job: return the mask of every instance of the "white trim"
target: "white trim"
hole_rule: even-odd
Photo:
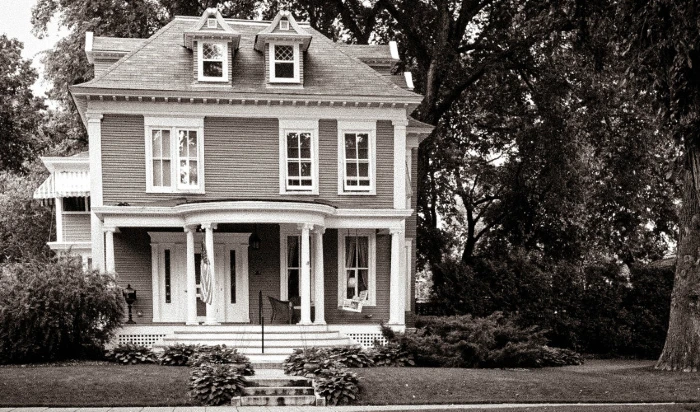
[[[289,20],[285,19],[281,19],[279,23],[279,29],[287,31],[290,30]]]
[[[393,123],[394,134],[393,139],[394,152],[393,165],[394,182],[393,200],[394,208],[398,209],[402,209],[406,207],[406,183],[406,125]]]
[[[406,294],[405,299],[405,311],[410,311],[413,298],[411,293],[414,288],[412,284],[412,278],[413,274],[412,270],[413,262],[413,238],[405,238],[405,260],[406,264],[405,275],[406,283],[405,290]]]
[[[390,41],[389,44],[391,57],[396,60],[400,59],[400,56],[398,50],[398,46],[396,41]]]
[[[197,54],[198,76],[198,81],[203,82],[229,82],[229,72],[228,61],[229,51],[228,42],[224,41],[206,40],[197,40],[198,56]],[[203,43],[215,44],[223,46],[222,75],[221,77],[213,77],[205,76],[203,70],[204,57],[203,56]]]
[[[319,123],[318,119],[310,119],[306,120],[296,119],[279,119],[279,136],[280,140],[279,147],[279,170],[280,194],[291,195],[313,195],[317,196],[319,193]],[[290,189],[287,185],[288,181],[287,176],[288,167],[287,162],[287,132],[311,132],[311,156],[312,168],[311,173],[312,181],[312,185],[308,190],[302,189]]]
[[[376,121],[367,120],[365,121],[352,121],[338,120],[338,180],[338,195],[376,195]],[[369,174],[370,184],[366,190],[347,190],[345,185],[346,181],[345,176],[345,133],[367,133],[369,136]]]
[[[55,200],[56,228],[56,238],[57,242],[64,242],[63,229],[63,198],[57,197]]]
[[[216,17],[212,18],[211,17],[207,18],[207,28],[214,28],[214,29],[218,27],[217,25],[217,21]]]
[[[103,198],[102,165],[101,138],[101,123],[103,116],[101,113],[86,113],[87,121],[87,129],[89,140],[89,155],[90,173],[91,177],[90,182],[90,187],[91,203],[92,207],[103,205]],[[101,221],[93,211],[91,214],[91,238],[92,242],[91,253],[94,268],[99,271],[104,271],[104,237]]]
[[[368,293],[368,299],[363,306],[376,306],[376,256],[377,252],[376,247],[376,230],[368,229],[361,229],[349,231],[338,230],[338,298],[338,307],[340,308],[345,298],[345,294],[347,282],[345,263],[345,238],[348,236],[366,236],[369,238],[368,243]]]
[[[146,172],[146,193],[184,193],[205,194],[204,171],[204,117],[144,117],[145,160]],[[197,132],[198,168],[198,186],[181,186],[179,182],[179,154],[177,138],[177,130],[193,130]],[[170,186],[153,186],[153,160],[152,129],[170,130],[170,160],[171,164],[170,173]]]
[[[413,90],[415,88],[413,80],[412,72],[404,72],[405,82],[406,80],[407,87],[409,90]]]
[[[276,41],[274,42],[270,42],[268,46],[268,52],[269,82],[272,83],[300,83],[300,54],[299,43],[293,42]],[[275,64],[276,63],[275,56],[275,45],[284,46],[292,46],[294,57],[293,61],[294,69],[294,78],[280,78],[276,77]]]

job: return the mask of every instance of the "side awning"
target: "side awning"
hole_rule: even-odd
[[[81,170],[76,171],[57,171],[51,174],[35,191],[33,197],[36,199],[48,199],[68,197],[85,197],[90,196],[90,178],[89,171]]]

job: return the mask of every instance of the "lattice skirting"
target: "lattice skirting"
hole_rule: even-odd
[[[351,339],[364,348],[370,348],[375,346],[375,342],[381,345],[384,345],[388,342],[380,332],[362,333],[354,333],[350,332],[345,334]]]
[[[129,343],[151,347],[156,344],[162,341],[166,334],[120,334],[117,336],[118,344],[124,344]]]

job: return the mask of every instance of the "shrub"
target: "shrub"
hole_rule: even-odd
[[[163,365],[176,366],[183,366],[188,365],[192,356],[194,355],[198,348],[197,345],[176,344],[166,347],[164,350],[158,357],[159,363]]]
[[[229,364],[203,364],[192,368],[189,381],[190,396],[201,404],[209,406],[217,406],[226,404],[230,404],[232,397],[241,395],[246,385],[246,381],[237,368]]]
[[[413,355],[397,344],[391,342],[384,345],[376,345],[370,352],[375,366],[392,366],[396,367],[415,366],[415,363]]]
[[[359,346],[353,347],[334,347],[326,350],[330,357],[346,367],[355,368],[360,368],[373,366],[374,362],[370,353],[369,353]]]
[[[299,349],[295,349],[293,353],[283,361],[283,366],[285,374],[296,376],[305,376],[308,372],[304,369],[305,364],[309,363],[320,364],[325,361],[329,360],[328,352],[320,348],[310,347],[312,348]]]
[[[315,385],[317,393],[326,399],[327,403],[331,405],[337,405],[348,404],[354,402],[359,392],[358,379],[357,375],[342,368],[331,367],[331,368],[320,370],[315,380]]]
[[[108,350],[105,355],[108,360],[122,364],[131,364],[154,363],[157,361],[157,357],[150,348],[144,346],[131,343],[124,344],[120,344],[112,349]]]
[[[122,323],[124,315],[124,300],[121,291],[110,276],[93,272],[85,272],[79,261],[64,258],[43,262],[32,262],[5,266],[0,277],[0,343],[0,363],[33,362],[83,358],[93,356],[102,356],[104,345],[110,341]]]
[[[254,375],[254,371],[248,357],[237,352],[237,350],[233,348],[229,348],[224,345],[217,345],[213,346],[199,346],[192,356],[189,364],[193,366],[200,366],[206,364],[222,364],[235,365],[241,372],[245,376],[250,376]]]

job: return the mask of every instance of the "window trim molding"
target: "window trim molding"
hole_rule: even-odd
[[[290,119],[279,119],[279,190],[279,194],[286,195],[319,196],[319,119],[310,120]],[[311,132],[311,154],[312,168],[311,172],[312,182],[311,190],[289,189],[287,185],[287,174],[288,170],[287,161],[287,132],[295,132]]]
[[[205,194],[204,157],[204,117],[181,118],[161,117],[144,117],[145,160],[146,164],[146,193],[178,193],[201,194]],[[179,187],[179,177],[177,172],[179,165],[179,158],[174,130],[178,128],[192,130],[196,130],[198,134],[197,148],[198,152],[198,187],[186,188]],[[153,152],[151,130],[160,129],[170,129],[171,133],[171,140],[170,144],[171,156],[171,186],[153,186]]]
[[[210,40],[197,40],[197,49],[198,81],[203,82],[229,82],[228,57],[229,49],[228,42],[224,41]],[[203,43],[207,43],[223,45],[224,49],[222,64],[222,77],[213,77],[205,76],[203,70],[203,64],[204,60],[203,55]]]
[[[277,41],[268,43],[268,51],[269,83],[300,83],[300,50],[299,43],[286,41]],[[286,46],[292,46],[294,55],[293,63],[294,65],[294,78],[280,78],[276,77],[275,66],[275,45]]]
[[[338,133],[338,195],[358,196],[369,195],[376,195],[376,121],[345,121],[339,120],[337,125]],[[369,172],[370,184],[367,190],[346,190],[345,185],[346,180],[345,177],[345,133],[369,133]]]
[[[345,262],[345,237],[368,236],[368,262],[369,266],[368,271],[368,299],[362,306],[376,306],[376,275],[377,253],[376,230],[368,229],[350,230],[352,229],[338,229],[338,293],[337,308],[342,307],[345,296],[347,281]]]

